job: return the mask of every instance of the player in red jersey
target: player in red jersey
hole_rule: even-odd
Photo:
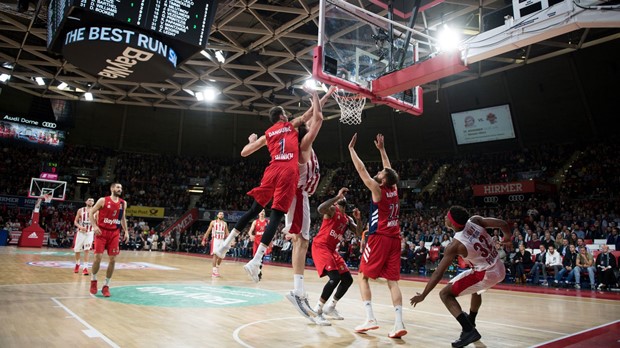
[[[119,182],[110,184],[111,195],[99,199],[90,210],[89,215],[90,222],[96,222],[93,225],[93,231],[95,235],[95,260],[92,266],[90,293],[94,295],[98,292],[97,281],[97,275],[103,255],[104,250],[107,250],[109,258],[106,275],[105,284],[101,290],[104,297],[110,297],[109,284],[114,271],[116,256],[120,253],[119,244],[120,233],[121,227],[124,232],[124,236],[123,240],[128,240],[129,237],[125,213],[128,204],[120,197],[122,193],[122,186]]]
[[[463,328],[458,340],[452,342],[452,347],[462,347],[479,340],[481,336],[475,327],[475,320],[482,301],[481,294],[485,291],[503,280],[505,276],[505,268],[494,245],[492,238],[487,232],[486,228],[499,228],[503,231],[503,243],[510,243],[512,235],[508,223],[503,220],[478,216],[471,216],[467,210],[460,206],[451,206],[445,218],[445,225],[456,232],[454,239],[445,249],[443,258],[422,292],[411,298],[410,302],[413,306],[423,301],[439,282],[455,257],[460,256],[473,267],[461,273],[450,281],[440,292],[440,298],[450,312]],[[464,313],[455,297],[472,294],[469,314]]]
[[[355,133],[349,145],[350,155],[357,171],[364,183],[371,192],[372,196],[368,236],[362,255],[359,272],[360,291],[366,312],[366,322],[356,327],[354,331],[362,333],[378,328],[378,324],[372,310],[371,299],[371,291],[368,279],[385,278],[390,291],[393,305],[395,309],[395,324],[393,330],[387,335],[391,338],[399,338],[407,334],[402,317],[402,295],[398,282],[400,278],[400,258],[401,246],[399,216],[399,200],[397,188],[398,175],[391,167],[390,162],[384,147],[384,136],[378,133],[375,144],[380,153],[384,169],[378,172],[374,178],[370,176],[364,164],[358,156],[354,148],[357,138]]]
[[[252,256],[254,256],[257,250],[260,245],[262,236],[263,235],[269,220],[265,218],[265,213],[264,208],[259,214],[259,218],[254,221],[251,226],[248,232],[250,239],[253,243],[253,252]]]
[[[270,116],[273,126],[266,130],[264,135],[259,138],[256,134],[249,135],[249,143],[241,150],[241,156],[246,157],[267,145],[271,158],[271,160],[265,171],[259,187],[253,189],[247,193],[254,198],[253,206],[239,220],[221,247],[214,253],[219,257],[224,258],[233,241],[248,224],[268,203],[272,200],[272,209],[268,224],[262,237],[261,242],[252,260],[250,260],[243,268],[254,282],[260,281],[261,275],[262,259],[275,234],[280,221],[289,207],[295,195],[299,174],[298,164],[299,144],[297,128],[312,117],[320,117],[320,113],[311,111],[317,108],[312,108],[302,116],[289,121],[285,111],[280,105],[270,110]],[[313,95],[313,99],[319,99]]]
[[[216,219],[211,221],[209,226],[203,237],[201,242],[202,246],[205,246],[208,239],[209,235],[212,235],[211,247],[212,263],[212,277],[220,277],[219,270],[219,265],[221,264],[222,258],[220,258],[214,254],[214,250],[220,247],[229,233],[228,229],[228,225],[224,218],[224,212],[218,212]]]
[[[312,257],[317,271],[320,277],[328,276],[329,280],[325,286],[315,308],[317,315],[315,322],[320,325],[332,325],[324,318],[323,314],[335,320],[343,319],[335,308],[336,304],[345,294],[353,282],[351,274],[344,260],[336,250],[337,246],[348,228],[359,236],[362,232],[363,226],[359,209],[352,210],[355,221],[345,213],[347,202],[344,195],[349,189],[341,188],[336,196],[319,205],[318,212],[324,217],[318,234],[313,240]],[[330,303],[324,306],[327,301],[331,296],[335,289],[336,291]]]

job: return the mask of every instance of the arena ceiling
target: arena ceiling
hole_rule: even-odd
[[[30,9],[22,13],[17,12],[15,1],[0,0],[0,73],[12,76],[4,84],[39,97],[73,100],[83,100],[83,91],[91,91],[96,102],[244,114],[265,115],[272,105],[282,105],[294,112],[305,109],[300,92],[295,90],[312,74],[312,50],[317,43],[318,0],[220,0],[206,51],[210,57],[197,54],[181,66],[173,77],[161,83],[138,83],[114,81],[89,75],[57,56],[48,53],[46,47],[46,1],[42,0],[40,9],[31,4]],[[592,28],[578,30],[471,64],[469,70],[423,86],[427,92],[487,76],[620,38],[620,28]],[[470,37],[480,32],[480,15],[484,15],[506,6],[506,1],[480,0],[430,1],[436,4],[418,16],[415,29],[433,36],[442,24],[447,23],[461,30],[464,37]],[[221,92],[215,102],[198,101],[185,90],[200,90],[211,85]],[[386,14],[385,10],[366,0],[348,0],[375,13]],[[327,113],[338,114],[337,105],[333,101],[325,107]],[[215,51],[223,51],[225,61],[221,64],[215,57]],[[64,91],[57,88],[61,81],[69,85]],[[43,85],[38,84],[35,77],[43,78]]]

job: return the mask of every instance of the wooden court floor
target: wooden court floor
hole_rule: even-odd
[[[0,347],[350,347],[388,347],[392,346],[447,347],[459,335],[460,327],[444,307],[438,295],[441,284],[416,309],[408,305],[408,299],[424,287],[423,281],[401,280],[404,302],[404,318],[409,334],[399,340],[388,339],[387,335],[393,324],[393,311],[386,284],[380,281],[372,283],[374,311],[381,327],[367,334],[357,334],[352,329],[364,320],[364,314],[356,282],[337,306],[345,321],[333,321],[330,327],[316,326],[299,315],[283,295],[292,288],[292,272],[290,268],[271,265],[263,267],[263,279],[258,285],[251,282],[243,271],[241,262],[225,260],[220,270],[221,278],[211,279],[211,259],[184,254],[138,251],[121,253],[111,285],[112,297],[91,296],[88,289],[90,277],[73,273],[73,257],[70,249],[34,249],[0,246]],[[599,295],[595,292],[549,289],[544,293],[525,292],[512,287],[501,287],[507,290],[491,290],[483,295],[483,304],[476,323],[483,339],[470,346],[481,347],[530,347],[555,341],[556,346],[585,346],[593,345],[582,340],[566,340],[578,333],[604,330],[608,336],[607,341],[619,346],[620,295],[611,292]],[[306,285],[311,304],[315,304],[324,284],[314,270],[306,270]],[[102,269],[98,275],[100,287],[105,277]],[[462,298],[460,303],[468,309],[469,298]],[[577,296],[566,296],[571,291]]]

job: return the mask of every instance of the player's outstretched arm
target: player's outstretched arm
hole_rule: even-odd
[[[353,163],[360,177],[369,190],[371,190],[373,201],[378,202],[381,198],[381,190],[380,186],[369,174],[364,164],[359,157],[356,152],[354,147],[356,143],[357,137],[357,133],[355,133],[352,138],[348,146]]]
[[[77,212],[74,221],[74,226],[76,226],[78,230],[79,233],[85,229],[80,225],[81,219],[82,214],[80,212],[82,208],[79,208]]]
[[[455,240],[446,247],[444,252],[444,256],[431,276],[422,293],[416,293],[416,295],[410,299],[410,304],[414,306],[418,303],[422,302],[425,298],[436,286],[442,278],[445,272],[452,263],[453,259],[458,255],[458,245],[461,243]]]
[[[384,136],[381,134],[377,134],[376,138],[375,142],[374,140],[375,145],[379,151],[381,156],[382,162],[384,168],[391,168],[391,164],[384,146]]]
[[[253,134],[252,134],[248,137],[249,143],[245,145],[241,152],[241,157],[246,157],[250,155],[258,150],[262,147],[266,145],[266,139],[264,135],[259,138],[258,137],[254,132]]]
[[[127,202],[125,201],[123,201],[123,213],[121,219],[121,226],[124,232],[124,236],[123,240],[126,241],[130,240],[129,239],[129,236],[126,217],[127,206]]]
[[[345,198],[345,195],[348,190],[349,189],[342,187],[336,196],[332,198],[327,200],[319,205],[318,212],[326,218],[332,218],[335,213],[336,207],[335,209],[334,204],[340,200]]]
[[[470,219],[475,223],[483,227],[488,228],[500,228],[502,231],[504,236],[503,243],[505,244],[507,243],[511,245],[512,233],[509,226],[507,222],[501,219],[491,218],[478,216],[474,216]]]
[[[203,246],[205,246],[212,229],[214,223],[213,219],[210,223],[210,224],[202,239],[201,244]]]
[[[322,109],[318,100],[318,96],[315,91],[312,95],[313,101],[313,105],[312,109],[313,113],[312,121],[308,130],[308,132],[302,139],[300,146],[300,151],[305,151],[309,150],[317,136],[322,125],[323,121],[323,116]]]
[[[364,227],[364,226],[361,219],[361,213],[359,209],[355,208],[352,213],[354,221],[349,218],[350,220],[349,225],[349,229],[355,233],[358,237],[361,237]]]

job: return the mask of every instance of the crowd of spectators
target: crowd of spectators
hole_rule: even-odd
[[[442,252],[454,235],[444,227],[444,210],[453,203],[469,207],[471,213],[508,220],[513,226],[513,244],[502,253],[509,272],[520,281],[535,264],[524,252],[539,250],[541,243],[547,251],[550,245],[564,255],[571,244],[578,248],[584,240],[603,239],[620,250],[620,239],[617,235],[620,204],[620,165],[615,159],[620,146],[616,143],[599,143],[579,148],[575,145],[545,146],[518,151],[469,155],[446,159],[415,159],[392,162],[402,179],[416,182],[415,187],[400,188],[403,273],[423,270],[429,255],[428,244]],[[124,184],[124,198],[132,205],[165,207],[176,213],[163,220],[145,221],[131,218],[131,239],[122,246],[129,249],[169,250],[185,252],[208,253],[210,245],[202,246],[200,241],[209,221],[200,221],[187,232],[168,235],[161,234],[190,204],[191,178],[200,178],[205,191],[196,202],[197,208],[245,211],[250,207],[251,198],[244,194],[257,184],[265,165],[265,161],[235,160],[212,160],[202,157],[178,157],[128,153],[68,145],[60,152],[55,152],[3,143],[0,171],[0,194],[26,196],[30,178],[38,176],[42,161],[59,161],[60,175],[66,174],[68,168],[87,168],[99,175],[108,157],[116,158],[114,180]],[[472,185],[516,181],[531,177],[545,182],[561,176],[558,194],[534,195],[526,201],[480,206],[473,200]],[[333,196],[340,187],[348,187],[349,210],[354,206],[367,213],[369,195],[350,162],[322,164],[322,174],[333,173],[328,189],[311,197],[312,208]],[[77,207],[43,205],[41,224],[61,246],[72,240],[72,220]],[[0,225],[24,227],[30,218],[29,209],[0,204]],[[348,232],[337,249],[353,268],[359,261],[360,239]],[[270,257],[273,261],[290,262],[290,244],[281,233],[275,237]],[[231,252],[234,257],[251,257],[252,244],[248,236],[242,234]],[[96,181],[82,190],[80,198],[105,196],[108,192],[108,183]],[[431,195],[420,191],[430,183],[441,166],[448,168]],[[381,162],[368,162],[367,167],[371,176],[380,170]],[[316,236],[322,219],[316,216],[311,227],[311,236]],[[69,183],[67,197],[75,193],[75,184]],[[495,231],[495,239],[500,240],[499,231]],[[519,254],[520,243],[525,250]]]

